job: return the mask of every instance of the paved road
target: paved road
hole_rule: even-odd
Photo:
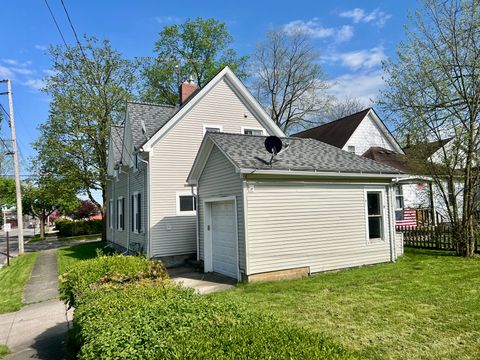
[[[13,229],[10,233],[10,252],[11,256],[16,256],[18,253],[18,244],[17,229]],[[5,233],[0,230],[0,266],[6,262],[6,240]],[[38,228],[37,230],[31,229],[24,229],[24,242],[29,238],[33,237],[35,233],[38,233]]]

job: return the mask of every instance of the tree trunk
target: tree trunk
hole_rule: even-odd
[[[44,238],[45,236],[45,229],[46,217],[44,213],[43,212],[40,216],[40,238]]]

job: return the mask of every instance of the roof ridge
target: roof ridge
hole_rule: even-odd
[[[296,134],[300,134],[305,132],[308,131],[322,127],[345,119],[361,113],[367,111],[373,110],[373,108],[371,107],[369,107],[362,110],[351,114],[335,120],[319,125],[308,129],[306,129],[296,133]]]
[[[131,101],[127,101],[127,104],[134,104],[143,105],[154,106],[170,108],[174,108],[178,107],[176,105],[166,104],[162,104],[150,102],[140,101],[133,100]]]

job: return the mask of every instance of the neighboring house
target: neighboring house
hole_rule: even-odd
[[[446,205],[438,187],[432,185],[432,179],[426,174],[417,174],[412,170],[408,159],[409,149],[403,149],[372,107],[359,112],[326,124],[294,134],[294,137],[315,139],[367,158],[386,164],[411,175],[410,177],[401,181],[395,189],[396,195],[396,225],[417,225],[417,217],[431,221],[447,220]],[[447,145],[451,139],[442,141],[422,144],[423,148],[427,150],[424,160],[431,159],[439,163],[442,158],[442,147]]]
[[[204,139],[188,178],[189,185],[197,188],[199,209],[198,214],[199,225],[198,256],[204,263],[205,271],[213,271],[241,280],[253,281],[279,278],[283,276],[300,276],[323,271],[383,262],[394,261],[402,251],[401,241],[397,241],[394,225],[394,188],[396,181],[407,176],[395,168],[341,150],[333,146],[311,139],[283,138],[284,148],[269,165],[271,155],[264,148],[265,137],[233,134],[208,133]]]
[[[192,81],[183,83],[180,88],[180,105],[176,106],[128,102],[124,124],[112,127],[108,156],[108,171],[107,192],[108,202],[107,215],[108,223],[107,240],[115,247],[123,251],[140,252],[149,257],[162,258],[169,264],[182,261],[187,257],[196,257],[198,225],[196,219],[197,204],[195,187],[186,185],[186,179],[206,131],[285,136],[230,69],[226,67],[200,90]]]

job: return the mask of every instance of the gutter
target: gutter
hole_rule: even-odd
[[[240,169],[241,174],[276,175],[285,175],[308,176],[338,177],[349,177],[380,178],[386,178],[390,179],[395,178],[406,178],[410,176],[408,174],[392,173],[378,173],[356,172],[339,172],[317,171],[309,171],[287,170],[277,170],[255,169]]]

